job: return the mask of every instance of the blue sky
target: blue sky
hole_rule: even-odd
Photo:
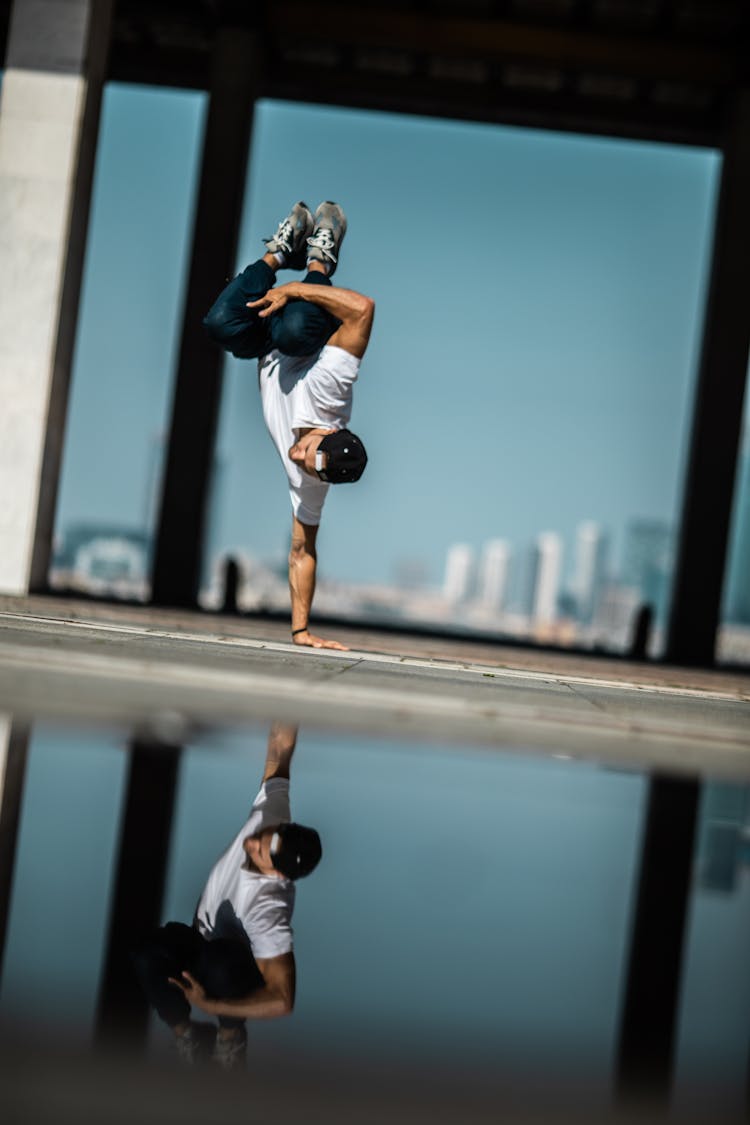
[[[400,559],[422,559],[432,581],[440,581],[448,545],[505,536],[521,551],[538,530],[558,530],[570,546],[579,520],[598,519],[621,542],[623,526],[632,516],[676,520],[698,351],[711,225],[721,161],[713,151],[263,101],[257,109],[237,267],[255,258],[292,201],[335,198],[345,206],[350,224],[336,280],[377,299],[376,326],[355,393],[352,427],[363,436],[370,454],[369,470],[358,486],[331,490],[320,537],[322,574],[341,579],[389,580]],[[204,95],[111,86],[106,92],[58,525],[85,518],[143,525],[168,416],[205,101]],[[286,550],[290,516],[284,476],[261,420],[254,364],[229,361],[218,445],[220,466],[214,545],[279,558]]]

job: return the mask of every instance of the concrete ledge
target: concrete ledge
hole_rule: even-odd
[[[643,666],[647,676],[632,677],[633,666],[558,660],[547,652],[537,668],[509,667],[500,660],[472,659],[467,644],[446,645],[443,660],[426,653],[367,651],[362,647],[350,652],[302,649],[290,643],[285,625],[197,615],[27,598],[0,600],[0,707],[20,718],[162,729],[166,723],[187,735],[206,727],[243,725],[283,717],[318,728],[511,751],[535,752],[595,760],[617,767],[750,779],[750,679],[691,672],[680,683],[677,670]],[[381,643],[383,638],[358,634],[360,640]]]

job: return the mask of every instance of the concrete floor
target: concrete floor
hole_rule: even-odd
[[[594,759],[611,766],[750,780],[750,676],[641,664],[469,642],[337,628],[320,631],[351,646],[351,652],[305,650],[291,644],[286,623],[37,597],[0,599],[0,709],[16,718],[139,727],[167,738],[180,739],[196,729],[286,718],[319,728],[425,741]]]

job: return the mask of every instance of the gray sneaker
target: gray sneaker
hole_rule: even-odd
[[[271,238],[263,240],[268,250],[273,253],[283,252],[287,255],[286,268],[304,269],[308,255],[306,242],[314,228],[313,217],[308,206],[302,201],[295,203],[287,217],[280,222],[276,232]]]
[[[246,1057],[247,1036],[246,1029],[242,1027],[230,1038],[223,1038],[217,1035],[211,1059],[224,1071],[240,1070],[244,1068]]]
[[[202,1061],[207,1061],[211,1056],[217,1033],[217,1029],[215,1025],[203,1022],[191,1021],[188,1031],[184,1035],[175,1036],[174,1043],[178,1060],[183,1066],[191,1067]]]
[[[334,202],[325,201],[318,206],[314,218],[314,230],[311,237],[307,238],[307,258],[324,262],[329,266],[329,277],[333,274],[338,262],[339,250],[347,229],[347,220],[342,208]]]

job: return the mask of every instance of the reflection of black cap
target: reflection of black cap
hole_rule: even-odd
[[[322,855],[322,849],[319,835],[316,830],[292,822],[278,825],[271,842],[271,856],[274,868],[288,879],[295,880],[311,873],[317,865]]]
[[[317,449],[327,454],[327,468],[317,470],[317,474],[321,480],[334,484],[357,481],[361,477],[367,463],[367,455],[361,440],[349,430],[343,429],[323,437]]]

